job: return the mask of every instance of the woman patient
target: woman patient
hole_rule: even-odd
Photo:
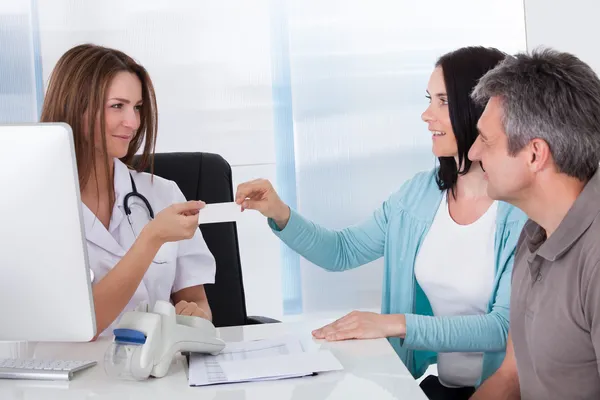
[[[488,196],[485,172],[480,163],[472,164],[466,155],[478,135],[476,124],[484,109],[471,101],[470,94],[479,78],[504,58],[505,54],[495,49],[468,46],[444,55],[437,62],[429,80],[426,96],[430,104],[421,116],[431,135],[433,153],[439,159],[439,166],[430,171],[420,173],[405,183],[373,213],[372,217],[361,224],[337,231],[327,229],[307,220],[283,203],[269,182],[261,179],[238,186],[236,201],[245,209],[259,210],[266,217],[275,234],[292,249],[316,265],[331,271],[342,271],[358,267],[384,256],[385,265],[381,314],[355,311],[312,333],[317,338],[331,340],[387,338],[415,378],[420,377],[430,364],[437,362],[439,377],[429,376],[420,385],[430,399],[467,399],[482,381],[494,373],[504,358],[508,328],[510,283],[515,246],[526,218],[522,212],[505,203],[494,201]]]

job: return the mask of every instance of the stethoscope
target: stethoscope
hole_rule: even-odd
[[[133,225],[130,217],[131,213],[131,210],[128,204],[129,199],[132,197],[136,197],[141,200],[145,205],[147,209],[150,219],[154,219],[154,213],[152,208],[149,202],[146,197],[141,194],[137,191],[137,187],[131,174],[129,174],[132,188],[132,191],[125,196],[123,200],[123,205],[126,216],[133,230]]]
[[[123,200],[123,206],[125,213],[133,234],[136,239],[137,235],[134,228],[133,223],[131,219],[131,209],[129,206],[129,198],[135,197],[142,201],[146,207],[150,220],[154,219],[154,212],[152,207],[146,197],[137,191],[137,187],[131,174],[129,174],[132,188],[132,190],[130,193],[126,194]],[[152,262],[155,264],[166,264],[168,261],[157,261],[153,260]]]
[[[137,187],[131,174],[129,174],[132,188],[132,191],[125,196],[123,200],[123,207],[128,221],[132,231],[133,235],[137,238],[131,217],[131,209],[129,206],[129,198],[136,197],[142,201],[146,207],[148,212],[149,217],[151,220],[154,219],[154,212],[147,198],[137,191]],[[90,282],[94,283],[95,275],[92,269],[89,269],[90,275]],[[157,264],[164,264],[168,261],[157,261],[153,260],[152,263]]]

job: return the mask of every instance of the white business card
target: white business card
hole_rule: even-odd
[[[238,220],[241,215],[241,206],[232,201],[227,203],[219,203],[207,204],[204,208],[200,210],[199,217],[199,224],[221,223],[226,222],[233,222]]]

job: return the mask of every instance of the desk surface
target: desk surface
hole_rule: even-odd
[[[69,382],[56,382],[13,380],[0,380],[0,398],[4,400],[13,399],[45,399],[114,399],[144,400],[157,399],[202,399],[225,400],[268,399],[288,400],[349,399],[378,399],[427,400],[418,385],[385,339],[327,343],[310,339],[310,330],[323,325],[327,321],[310,321],[299,323],[285,323],[219,328],[220,337],[227,342],[261,339],[289,334],[297,335],[312,345],[330,349],[344,367],[343,371],[325,373],[315,376],[274,381],[233,384],[204,387],[189,387],[187,379],[187,365],[182,357],[172,364],[167,377],[137,382],[112,379],[106,376],[102,362],[105,351],[110,341],[106,339],[91,343],[50,344],[44,343],[30,346],[29,352],[23,357],[66,359],[89,359],[99,361],[97,366],[79,373]]]

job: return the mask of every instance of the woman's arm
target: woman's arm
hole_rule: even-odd
[[[431,187],[427,181],[433,179],[432,173],[421,173],[406,182],[365,222],[340,231],[327,229],[304,218],[294,211],[282,201],[269,181],[261,179],[244,183],[238,186],[235,199],[243,210],[250,209],[259,211],[266,217],[274,233],[290,248],[314,264],[331,271],[342,271],[360,266],[383,256],[391,216],[399,212],[404,196],[408,193],[415,197],[425,193],[424,188]]]
[[[167,242],[177,241],[191,237],[198,228],[198,212],[205,204],[193,201],[191,202],[175,204],[163,210],[149,223],[145,226],[132,246],[122,259],[93,287],[93,293],[97,333],[95,338],[103,332],[118,316],[128,303],[135,292],[148,268],[162,245]]]
[[[484,315],[478,315],[443,317],[437,317],[409,314],[405,314],[406,330],[403,346],[410,349],[427,350],[437,352],[492,352],[505,350],[509,323],[507,319],[500,313],[493,311]]]
[[[93,286],[93,294],[97,333],[96,337],[104,331],[119,315],[128,303],[138,287],[149,266],[162,244],[148,231],[143,230],[128,252],[98,283]]]
[[[360,266],[383,256],[386,237],[389,212],[390,207],[387,201],[367,220],[361,224],[338,231],[327,229],[312,222],[292,211],[285,229],[279,230],[273,221],[269,220],[270,225],[276,235],[290,248],[311,262],[325,269],[332,271],[342,271]]]

